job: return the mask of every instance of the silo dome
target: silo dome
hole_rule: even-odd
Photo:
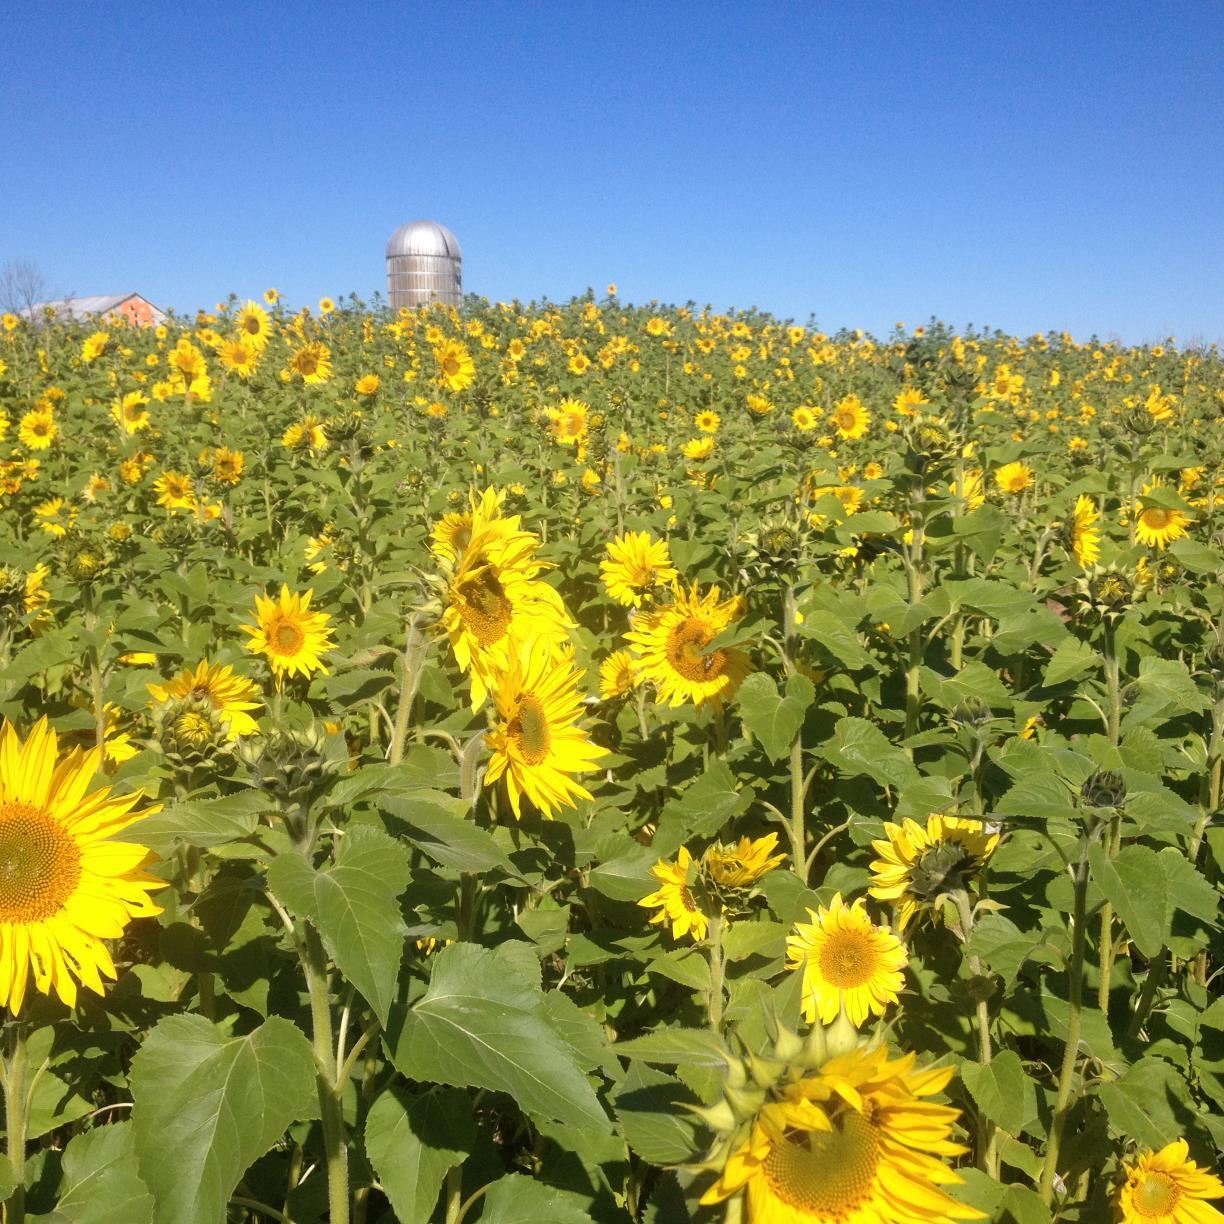
[[[415,220],[402,226],[391,236],[386,248],[389,302],[392,309],[439,303],[456,306],[460,304],[462,295],[462,252],[457,239],[448,228],[430,220]]]

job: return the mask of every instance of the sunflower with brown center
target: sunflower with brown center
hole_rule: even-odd
[[[1224,1197],[1224,1183],[1188,1159],[1188,1145],[1182,1138],[1167,1145],[1158,1152],[1143,1151],[1123,1164],[1124,1179],[1117,1197],[1123,1224],[1224,1224],[1224,1214],[1204,1201]]]
[[[883,826],[887,838],[871,842],[880,857],[871,863],[872,881],[869,894],[878,900],[890,902],[897,908],[897,928],[903,930],[917,913],[933,910],[940,897],[966,891],[999,843],[999,834],[986,834],[982,821],[932,814],[923,826],[909,818],[899,825],[887,822]]]
[[[536,576],[546,567],[534,558],[540,540],[531,533],[512,528],[513,519],[484,523],[468,541],[451,573],[441,624],[448,636],[459,668],[471,677],[472,709],[478,709],[512,663],[521,643],[537,637],[554,650],[566,643],[571,623],[557,591]]]
[[[321,656],[334,647],[328,613],[309,611],[313,591],[308,589],[303,594],[291,593],[285,584],[278,598],[256,595],[256,625],[240,626],[252,636],[246,645],[249,652],[265,654],[279,687],[287,676],[301,675],[307,677],[316,672],[328,673]]]
[[[1143,505],[1144,499],[1162,489],[1162,481],[1157,477],[1143,485],[1140,502],[1135,504],[1135,536],[1141,544],[1162,550],[1172,542],[1186,536],[1190,517],[1182,510],[1153,504]]]
[[[908,958],[899,940],[886,928],[872,924],[861,898],[848,907],[837,892],[827,909],[807,910],[811,923],[798,922],[787,940],[787,968],[803,972],[802,1000],[805,1017],[810,1022],[832,1023],[843,1009],[853,1026],[860,1027],[869,1015],[882,1016],[889,1005],[896,1002],[904,981],[903,974]]]
[[[101,751],[77,749],[57,762],[58,738],[45,719],[38,722],[23,745],[11,723],[0,729],[0,1004],[15,1014],[20,1010],[31,976],[36,991],[55,994],[69,1007],[75,1005],[78,981],[100,995],[104,992],[102,977],[116,978],[117,972],[104,940],[119,938],[132,917],[154,916],[162,911],[147,895],[166,884],[143,870],[153,857],[145,846],[109,839],[157,808],[133,812],[142,792],[113,796],[108,787],[86,793],[103,760]]]
[[[446,339],[436,346],[433,353],[437,368],[437,381],[439,385],[453,392],[463,391],[475,381],[475,362],[463,344],[456,340]]]
[[[661,858],[650,870],[660,885],[656,891],[640,899],[638,905],[647,908],[655,908],[659,911],[650,918],[653,925],[670,926],[673,938],[678,939],[690,933],[695,943],[704,940],[709,930],[709,909],[718,910],[705,895],[700,885],[698,865],[686,847],[680,846],[675,863]]]
[[[950,1139],[960,1113],[956,1109],[924,1099],[942,1092],[955,1072],[953,1067],[918,1070],[912,1053],[893,1059],[887,1046],[856,1048],[826,1060],[812,1073],[774,1083],[750,1123],[743,1141],[726,1152],[720,1177],[702,1196],[701,1204],[712,1205],[744,1193],[749,1224],[880,1224],[887,1221],[926,1224],[984,1218],[981,1213],[950,1198],[941,1187],[962,1181],[942,1158],[961,1156],[966,1149]]]
[[[515,817],[519,817],[524,796],[547,818],[559,807],[575,807],[575,798],[591,799],[590,793],[572,776],[589,770],[608,751],[591,741],[589,734],[580,724],[582,697],[578,687],[584,673],[576,668],[568,651],[559,654],[553,642],[534,638],[515,653],[507,670],[499,676],[493,693],[498,723],[487,739],[493,754],[485,778],[490,783],[504,777]]]
[[[600,562],[601,577],[609,596],[625,606],[640,607],[658,590],[670,584],[678,575],[671,563],[667,540],[654,540],[648,531],[626,533],[616,537],[606,545],[607,556]]]
[[[689,591],[674,586],[674,602],[648,617],[640,618],[626,637],[635,651],[635,667],[639,681],[648,681],[656,685],[658,701],[675,707],[690,701],[699,706],[708,701],[720,705],[731,699],[744,677],[752,670],[747,654],[732,646],[709,649],[710,644],[736,622],[741,612],[741,600],[736,597],[722,601],[719,587],[713,585],[703,597],[695,583]]]
[[[255,682],[235,672],[232,666],[212,663],[202,659],[194,668],[184,668],[177,676],[163,684],[150,684],[146,686],[155,706],[192,697],[207,702],[225,723],[228,738],[232,740],[242,735],[258,734],[258,725],[249,712],[260,708],[260,691]]]

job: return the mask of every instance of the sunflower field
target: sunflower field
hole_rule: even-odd
[[[1224,850],[1224,366],[1218,351],[899,325],[887,338],[789,325],[759,313],[628,306],[610,289],[563,305],[486,303],[394,313],[353,299],[290,311],[275,292],[153,328],[5,315],[0,323],[0,985],[5,1146],[0,1172],[5,1224],[214,1224],[218,1222],[917,1224],[967,1220],[1211,1224],[1224,1191],[1224,950],[1218,922]]]

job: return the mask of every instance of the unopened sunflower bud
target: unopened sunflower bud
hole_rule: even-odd
[[[1099,770],[1090,775],[1081,788],[1081,796],[1087,805],[1094,807],[1119,809],[1125,805],[1127,794],[1127,787],[1125,781],[1119,772],[1111,770]]]
[[[981,698],[970,696],[959,702],[953,710],[951,715],[952,721],[961,726],[977,728],[987,725],[991,719],[990,705]]]

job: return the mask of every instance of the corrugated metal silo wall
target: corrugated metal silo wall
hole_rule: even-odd
[[[419,255],[401,255],[388,258],[388,295],[391,308],[414,307],[434,302],[458,306],[462,297],[460,261],[447,256]]]

